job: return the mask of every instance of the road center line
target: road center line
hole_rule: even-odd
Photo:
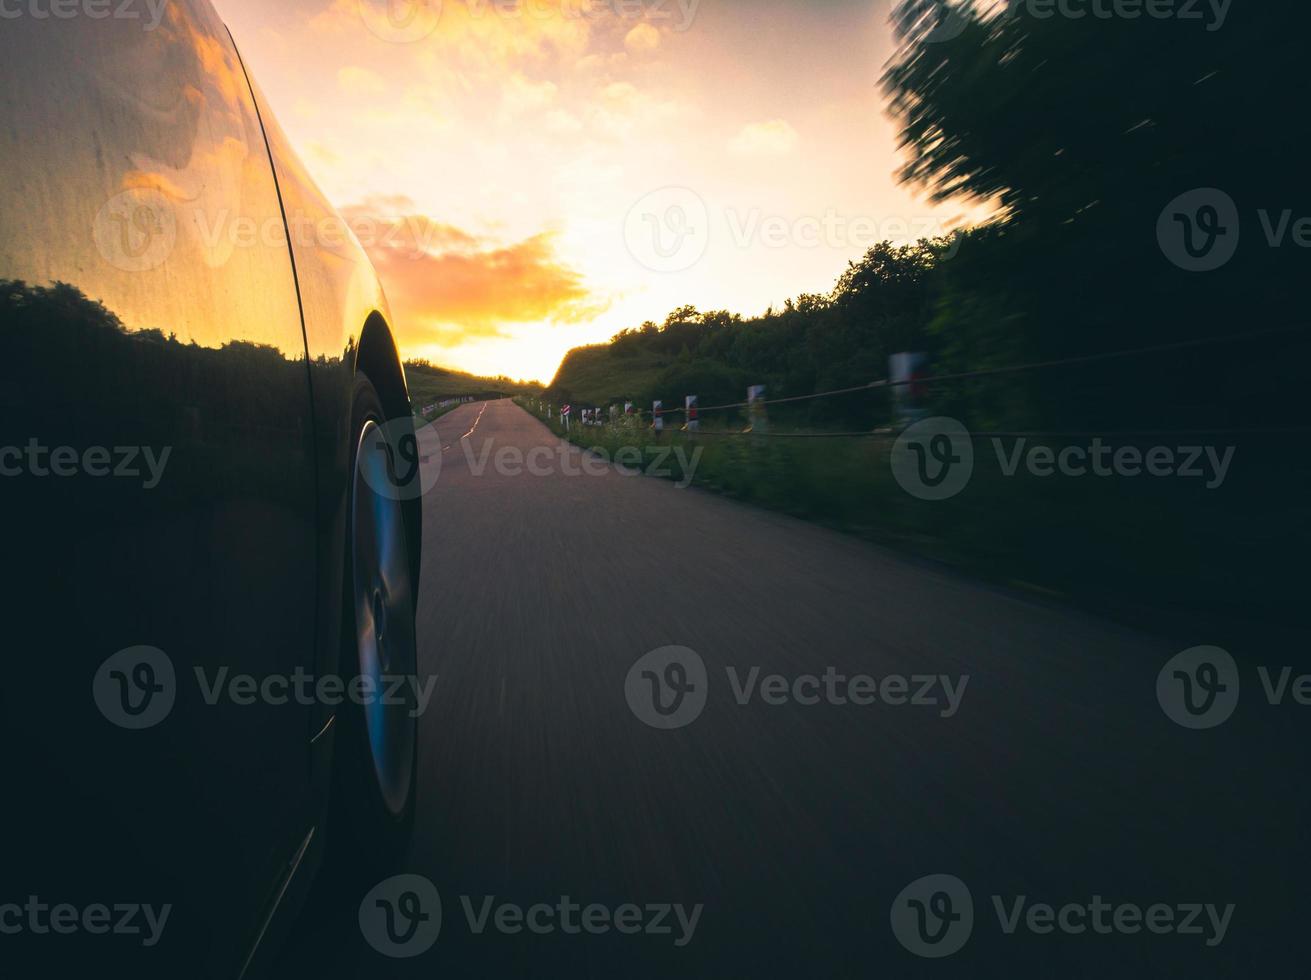
[[[462,441],[472,435],[481,420],[482,416],[490,402],[484,402],[482,408],[470,429],[456,441]],[[442,450],[443,454],[453,448],[454,443],[443,446]]]

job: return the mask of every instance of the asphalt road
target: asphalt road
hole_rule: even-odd
[[[419,673],[437,675],[436,693],[421,720],[419,821],[405,871],[428,877],[442,896],[441,936],[420,957],[388,959],[362,941],[355,906],[322,912],[288,951],[286,974],[377,977],[1098,976],[1250,976],[1276,972],[1300,945],[1306,912],[1306,730],[1311,707],[1269,704],[1255,668],[1304,662],[1305,650],[1237,649],[1242,695],[1232,719],[1209,731],[1190,731],[1168,719],[1157,699],[1157,674],[1180,647],[1066,609],[995,589],[814,526],[611,467],[581,475],[581,457],[510,401],[465,406],[437,422],[446,449],[436,483],[426,497]],[[972,894],[974,929],[960,952],[936,961],[911,954],[894,936],[889,914],[901,890],[935,872],[959,877]],[[653,728],[630,706],[625,683],[637,659],[669,644],[692,649],[705,667],[703,710],[683,728]],[[1187,929],[1150,931],[1129,911],[1100,913],[1110,932],[1071,912],[1072,935],[1025,918],[1032,903],[1090,905],[1096,896],[1113,907],[1166,905],[1179,927],[1193,904],[1231,910],[1222,937],[1203,909]],[[640,905],[642,934],[563,929],[561,896],[581,906]],[[501,904],[557,906],[538,934],[474,923],[490,895]],[[770,704],[763,681],[740,703],[751,669],[802,683]],[[538,448],[537,474],[497,471],[496,452]],[[874,703],[858,704],[836,678],[866,674],[883,684]],[[701,909],[693,930],[646,907],[665,903]],[[919,693],[921,674],[934,676],[933,704],[895,703]],[[1018,926],[1007,934],[995,905],[1012,915],[1017,896],[1027,896]],[[653,692],[638,670],[636,704]]]

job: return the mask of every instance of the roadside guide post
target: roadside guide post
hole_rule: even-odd
[[[928,367],[928,355],[923,352],[901,352],[892,354],[889,359],[889,380],[893,383],[892,394],[896,423],[900,427],[905,427],[929,416],[925,385],[918,382],[927,375]]]
[[[749,386],[748,393],[748,410],[749,430],[755,435],[764,435],[768,433],[769,427],[766,409],[766,387],[762,385]]]

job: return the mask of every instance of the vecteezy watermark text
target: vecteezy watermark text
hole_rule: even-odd
[[[1002,477],[1015,477],[1022,471],[1035,478],[1172,478],[1200,480],[1207,490],[1217,490],[1225,483],[1236,454],[1236,446],[1180,445],[1135,446],[1114,444],[1099,436],[1082,443],[1052,445],[1049,438],[1041,442],[1022,436],[1006,438],[992,437],[988,440]],[[944,500],[959,494],[969,484],[976,466],[976,437],[954,418],[934,417],[911,425],[899,436],[889,456],[894,479],[908,493],[922,500]]]
[[[939,239],[947,242],[939,257],[946,259],[956,255],[960,238],[951,234],[940,217],[932,215],[893,215],[847,214],[831,207],[821,214],[769,214],[759,208],[747,209],[728,208],[713,212],[700,195],[686,187],[665,187],[644,195],[628,210],[623,227],[624,240],[631,256],[646,269],[664,274],[688,270],[703,258],[715,237],[741,250],[757,246],[771,248],[865,250],[885,240],[910,242],[925,239]]]
[[[668,937],[677,948],[686,947],[692,940],[705,907],[701,902],[689,908],[680,903],[624,903],[613,907],[603,903],[582,903],[567,895],[525,906],[488,895],[460,895],[457,899],[470,935],[481,936],[490,933],[512,936],[521,934],[546,935],[554,934],[599,936],[612,933],[629,936]],[[438,940],[442,927],[442,902],[434,883],[420,875],[404,874],[384,880],[369,891],[360,904],[358,918],[363,937],[376,951],[392,958],[412,958],[428,950]]]
[[[479,479],[491,473],[503,477],[602,477],[617,471],[623,477],[649,476],[675,479],[674,485],[681,490],[691,485],[706,447],[675,445],[579,446],[563,441],[527,449],[512,445],[498,446],[494,437],[488,437],[476,449],[469,433],[444,446],[436,425],[403,417],[371,429],[360,456],[386,455],[388,466],[364,468],[364,477],[376,492],[391,499],[416,499],[431,491],[439,482],[448,452],[454,460],[462,456],[470,475]]]
[[[1095,436],[1087,446],[1072,445],[1056,449],[1046,445],[1030,445],[1026,438],[1015,439],[1008,451],[1002,439],[993,438],[991,442],[1004,475],[1014,476],[1022,464],[1030,475],[1037,477],[1063,476],[1134,477],[1142,475],[1204,480],[1206,489],[1217,489],[1223,485],[1237,447],[1189,446],[1155,446],[1145,450],[1132,446],[1112,447]]]
[[[336,675],[313,675],[299,667],[289,675],[274,674],[257,677],[247,674],[230,674],[228,666],[221,667],[211,675],[202,667],[196,665],[193,669],[205,703],[212,706],[225,699],[238,706],[248,706],[260,703],[278,707],[292,703],[303,706],[318,704],[337,707],[347,701],[356,705],[410,706],[409,717],[417,717],[425,711],[433,693],[437,678],[434,674],[423,678],[407,674],[359,675],[347,678]]]
[[[198,664],[192,668],[204,704],[212,707],[224,702],[243,708],[259,704],[278,708],[289,704],[339,706],[347,702],[362,706],[378,704],[389,707],[406,708],[409,717],[418,717],[427,710],[438,677],[406,674],[359,675],[348,678],[336,675],[315,675],[298,666],[291,674],[269,674],[258,677],[243,673],[233,673],[227,665],[212,671]],[[133,731],[152,727],[167,719],[178,698],[177,676],[171,659],[160,649],[148,646],[136,646],[116,652],[101,665],[93,681],[93,698],[103,716],[113,724]]]
[[[791,703],[806,706],[822,704],[867,706],[879,703],[889,706],[935,707],[942,718],[951,718],[958,712],[970,675],[953,676],[934,674],[891,674],[878,678],[865,674],[845,675],[830,665],[820,674],[802,674],[790,677],[779,674],[762,675],[759,666],[752,667],[742,676],[736,667],[728,666],[726,670],[735,702],[744,706],[756,699],[765,704],[779,706]]]
[[[1096,936],[1151,934],[1199,938],[1208,949],[1221,945],[1229,931],[1236,904],[1108,902],[1099,894],[1058,904],[1044,901],[1031,902],[1028,895],[1003,896],[991,895],[991,904],[1002,936],[1024,933],[1040,936],[1056,933]],[[944,958],[962,949],[975,929],[976,917],[971,891],[957,876],[935,873],[916,880],[900,892],[891,905],[891,929],[898,940],[910,953],[927,958]]]
[[[1012,16],[1026,16],[1035,20],[1046,20],[1057,18],[1071,20],[1135,20],[1148,19],[1203,23],[1207,32],[1215,32],[1224,26],[1233,0],[1009,0],[1008,13]]]
[[[538,903],[525,907],[509,902],[498,902],[493,895],[480,896],[476,907],[471,896],[461,895],[460,900],[470,931],[477,936],[489,930],[506,935],[515,935],[526,931],[540,936],[554,933],[602,935],[613,932],[624,935],[670,936],[674,946],[681,948],[691,942],[703,910],[703,903],[697,903],[690,910],[680,903],[624,903],[613,908],[599,903],[579,904],[566,895],[549,903]]]
[[[475,22],[494,16],[507,19],[560,20],[565,21],[588,20],[610,17],[616,20],[641,21],[652,28],[666,27],[675,32],[685,32],[691,27],[701,0],[463,0],[462,13]],[[432,34],[440,24],[446,6],[441,0],[357,0],[360,16],[369,30],[383,40],[395,43],[410,43],[420,41]]]
[[[583,20],[610,17],[620,20],[644,20],[659,25],[668,24],[673,31],[683,32],[691,27],[702,0],[466,0],[470,16],[475,18],[493,15],[508,17],[529,17],[539,19]]]
[[[0,20],[14,20],[25,17],[34,20],[69,20],[82,17],[92,20],[103,20],[107,19],[144,21],[143,31],[154,31],[162,21],[169,0],[0,0]]]
[[[9,936],[22,934],[66,936],[81,933],[94,935],[141,936],[141,946],[149,948],[158,944],[173,907],[171,903],[157,908],[153,905],[138,903],[91,904],[79,906],[68,903],[49,904],[35,895],[29,895],[23,904],[13,903],[0,904],[0,934]]]
[[[49,447],[33,436],[25,446],[0,446],[0,477],[72,478],[83,475],[95,478],[141,479],[143,489],[151,490],[159,485],[172,450],[167,446],[158,450],[149,446],[94,446],[83,449],[69,446]],[[141,463],[145,463],[146,473],[142,471]]]
[[[940,674],[889,674],[878,678],[860,673],[849,675],[830,665],[821,672],[790,675],[763,672],[759,665],[743,669],[728,665],[724,671],[734,703],[743,707],[756,703],[771,706],[797,705],[864,706],[878,705],[936,710],[941,718],[950,718],[958,714],[970,675],[953,676]],[[685,727],[695,721],[706,705],[708,694],[708,675],[703,659],[689,647],[667,646],[646,653],[633,664],[625,678],[625,698],[635,717],[651,727],[668,730]]]
[[[471,474],[479,478],[491,468],[497,475],[515,477],[525,474],[536,477],[559,475],[570,477],[586,476],[595,477],[605,476],[616,466],[621,475],[630,477],[642,475],[670,478],[676,475],[670,464],[676,464],[681,477],[674,485],[681,489],[690,486],[705,448],[697,445],[688,453],[682,445],[666,446],[653,445],[620,447],[612,450],[602,446],[591,447],[580,454],[574,446],[563,442],[554,446],[537,446],[526,451],[516,446],[494,447],[494,439],[488,438],[476,452],[467,440],[460,442]]]
[[[365,249],[382,250],[394,258],[420,260],[441,249],[447,229],[415,215],[387,218],[355,214],[345,217],[332,213],[308,213],[295,209],[283,215],[257,217],[225,208],[207,208],[199,204],[174,200],[156,188],[132,188],[116,194],[99,209],[92,224],[93,239],[101,256],[114,267],[126,272],[148,272],[162,267],[173,254],[184,235],[192,247],[202,250],[210,267],[222,266],[241,250],[285,250],[290,245],[298,249],[317,249],[345,256],[357,245]]]

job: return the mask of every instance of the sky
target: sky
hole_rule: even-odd
[[[803,292],[827,293],[846,266],[878,240],[909,241],[950,230],[972,216],[957,205],[935,205],[894,179],[899,163],[895,123],[886,116],[879,78],[893,47],[886,0],[281,0],[215,0],[247,63],[314,179],[355,228],[384,282],[403,355],[480,374],[549,381],[566,352],[686,306],[755,315]]]

